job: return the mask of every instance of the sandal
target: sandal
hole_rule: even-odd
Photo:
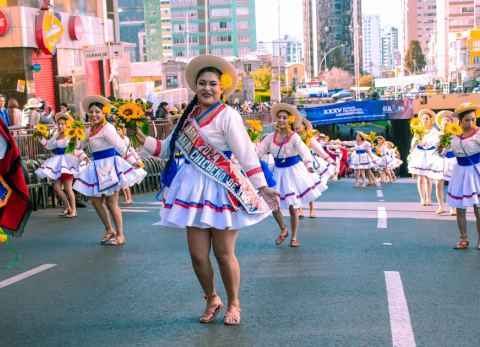
[[[109,244],[109,245],[116,246],[121,246],[125,244],[126,242],[124,237],[119,238],[118,236],[110,243]]]
[[[69,213],[64,216],[64,218],[74,218],[78,216],[76,211],[70,210]]]
[[[440,215],[445,213],[446,211],[444,209],[438,208],[435,213],[435,214]]]
[[[298,209],[298,215],[299,219],[303,219],[304,217],[304,212],[302,208]]]
[[[359,183],[357,182],[354,184],[354,188],[358,188],[359,187]]]
[[[213,295],[209,297],[205,294],[204,298],[207,302],[207,307],[199,319],[199,322],[204,323],[209,323],[213,321],[217,316],[222,309],[223,308],[223,304],[220,300],[220,302],[213,310],[209,309],[208,308],[208,301],[218,296],[214,293]]]
[[[105,233],[103,237],[100,242],[100,244],[105,244],[109,241],[116,236],[116,234],[113,228],[108,228]],[[109,230],[111,231],[108,231]]]
[[[425,206],[431,206],[432,204],[431,200],[429,199],[427,199],[425,203]]]
[[[281,245],[285,240],[288,236],[289,235],[288,230],[286,226],[282,226],[284,227],[281,227],[281,232],[280,234],[275,241],[276,245]]]
[[[231,305],[228,308],[224,318],[224,324],[227,325],[236,325],[240,324],[241,320],[240,313],[241,313],[241,309],[239,307]]]
[[[64,217],[66,216],[70,213],[70,209],[64,209],[62,214],[57,215],[60,217]]]
[[[454,249],[464,249],[468,248],[469,244],[469,243],[468,239],[460,239],[460,241],[455,244]]]
[[[298,247],[300,243],[299,242],[297,239],[291,239],[290,244],[291,247]]]
[[[314,210],[310,212],[310,218],[316,218],[316,214]]]

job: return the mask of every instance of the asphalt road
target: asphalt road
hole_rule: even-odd
[[[242,324],[230,328],[223,325],[223,311],[214,324],[198,324],[197,320],[204,307],[203,294],[193,273],[187,250],[184,230],[157,227],[159,206],[152,194],[136,196],[134,205],[123,210],[127,242],[123,247],[102,246],[98,244],[103,232],[100,222],[91,206],[79,210],[79,218],[71,220],[57,218],[58,210],[39,211],[33,214],[23,237],[10,243],[22,256],[15,268],[0,270],[0,346],[331,346],[480,346],[480,252],[475,249],[477,239],[473,222],[468,223],[472,246],[466,251],[452,250],[458,236],[454,217],[436,216],[433,212],[437,207],[419,207],[415,184],[410,179],[376,188],[354,189],[351,181],[332,182],[316,203],[318,219],[302,219],[299,239],[302,245],[297,249],[273,244],[279,230],[272,217],[241,232],[236,249],[242,268],[241,296]],[[11,258],[4,245],[0,245],[0,264],[8,263]],[[11,284],[12,278],[33,269],[39,272]],[[216,268],[219,293],[225,299],[224,291]],[[56,264],[48,269],[38,267],[46,264]]]

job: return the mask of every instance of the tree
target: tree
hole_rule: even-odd
[[[372,75],[368,75],[364,76],[360,76],[359,81],[359,86],[362,87],[373,87],[373,79]]]
[[[270,86],[270,83],[272,79],[272,72],[270,67],[265,67],[259,69],[255,71],[252,71],[251,74],[255,81],[255,87],[256,89],[260,89],[269,90]]]
[[[415,74],[419,72],[422,72],[426,65],[426,61],[420,45],[418,40],[411,40],[405,56],[404,67],[405,65],[405,70],[411,74]]]
[[[343,89],[350,89],[353,85],[353,77],[348,71],[335,67],[328,71],[326,75],[323,72],[321,79],[327,81],[327,87],[330,89],[334,89],[338,88]]]

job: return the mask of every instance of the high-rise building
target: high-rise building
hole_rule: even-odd
[[[235,56],[240,57],[256,50],[255,0],[171,0],[172,45],[174,57],[192,57],[207,53],[222,56]]]
[[[382,29],[381,34],[381,51],[382,49],[381,58],[381,63],[384,70],[392,70],[396,67],[397,61],[396,57],[398,54],[398,29],[391,26],[387,26]]]
[[[370,74],[374,77],[380,77],[381,75],[382,54],[381,53],[382,47],[380,27],[380,16],[376,15],[367,15],[362,17],[362,43],[363,71]]]
[[[305,63],[308,77],[316,79],[326,63],[328,67],[337,66],[351,71],[355,71],[355,50],[357,50],[357,71],[361,61],[362,43],[360,38],[362,30],[361,11],[361,0],[303,0],[304,26],[304,37]],[[356,5],[356,18],[354,19],[354,5]],[[358,38],[355,47],[354,42],[354,35]]]
[[[423,54],[427,56],[429,52],[429,43],[431,39],[431,35],[435,33],[435,24],[437,19],[436,14],[437,0],[402,0],[402,8],[403,14],[402,18],[404,37],[404,49],[407,50],[409,43],[413,40],[418,40],[422,49]],[[466,2],[462,0],[456,0],[456,2]]]
[[[279,55],[285,57],[285,63],[298,63],[303,62],[303,57],[302,42],[296,38],[292,37],[286,34],[283,38],[279,39],[273,41],[273,56],[277,56]]]
[[[139,35],[145,31],[144,0],[118,0],[120,29],[120,40],[123,42],[127,42],[136,45],[126,49],[131,53],[130,57],[132,61],[144,61],[141,57],[141,52],[139,42]]]
[[[146,61],[158,61],[167,60],[173,57],[172,50],[172,35],[171,14],[170,12],[171,0],[150,0],[144,2],[145,10],[145,51]]]

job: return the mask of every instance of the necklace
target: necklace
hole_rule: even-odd
[[[89,136],[92,137],[94,136],[103,128],[104,124],[100,124],[98,127],[92,126]]]
[[[221,104],[221,101],[218,101],[218,102],[209,107],[208,109],[199,115],[197,116],[195,116],[197,123],[200,123],[201,119],[212,111]],[[200,110],[200,108],[199,108],[197,112],[201,111]]]

